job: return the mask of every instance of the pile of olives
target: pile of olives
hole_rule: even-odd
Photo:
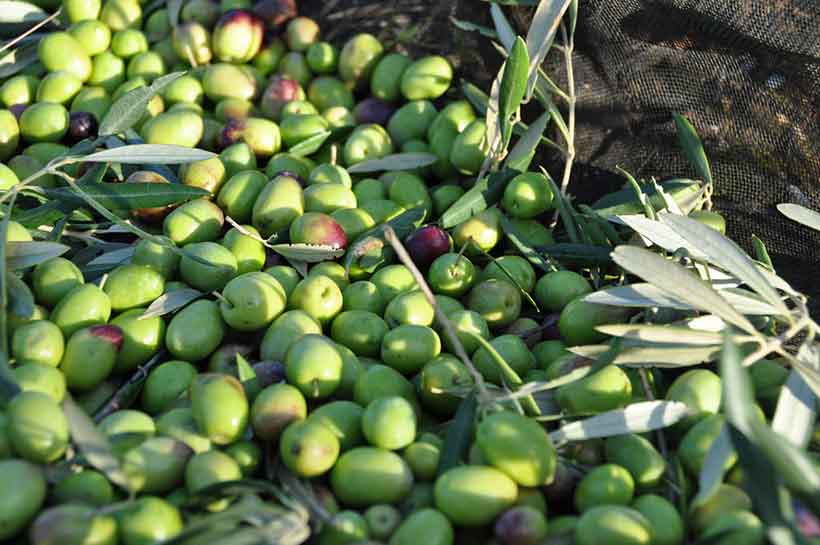
[[[555,199],[547,176],[534,172],[519,173],[507,185],[500,202],[445,231],[436,222],[474,183],[488,152],[484,117],[452,87],[453,67],[441,55],[418,58],[387,50],[374,35],[358,34],[339,47],[321,40],[321,28],[284,0],[189,0],[173,26],[170,10],[131,0],[63,0],[61,26],[38,42],[39,61],[0,84],[0,189],[8,190],[83,139],[93,138],[114,101],[172,71],[186,71],[151,100],[133,135],[150,144],[172,144],[214,151],[219,155],[169,171],[146,167],[125,173],[126,182],[179,183],[207,190],[211,196],[175,206],[129,211],[132,220],[164,240],[137,239],[127,260],[101,275],[66,256],[48,258],[22,274],[36,301],[33,315],[6,314],[13,376],[21,389],[0,415],[0,538],[44,544],[157,545],[181,533],[189,520],[226,509],[238,498],[225,496],[197,510],[188,499],[218,483],[267,476],[276,463],[309,482],[327,517],[314,522],[313,542],[323,545],[366,543],[450,545],[454,543],[620,545],[676,545],[722,535],[721,544],[762,545],[765,532],[743,487],[747,477],[727,458],[727,479],[707,502],[682,513],[664,492],[670,463],[652,435],[626,435],[555,446],[548,432],[556,424],[525,417],[512,401],[482,407],[468,431],[470,448],[457,465],[442,467],[448,429],[479,377],[489,391],[502,394],[506,379],[495,358],[499,354],[523,381],[551,381],[591,362],[568,351],[568,347],[606,342],[597,325],[626,322],[634,312],[584,301],[594,287],[583,269],[545,272],[517,253],[501,227],[506,217],[525,243],[534,247],[555,243],[549,227]],[[667,432],[687,483],[694,484],[722,425],[720,377],[704,367],[682,373],[648,372],[610,365],[557,389],[554,402],[566,418],[594,415],[655,397],[685,402],[692,414]],[[424,211],[424,224],[404,239],[407,250],[435,296],[433,306],[410,269],[395,258],[372,268],[327,259],[301,270],[270,250],[269,240],[347,249],[367,231],[417,207]],[[62,403],[70,395],[99,425],[128,482],[114,485],[73,448]],[[347,172],[350,166],[396,153],[432,153],[435,163],[373,177]],[[750,368],[760,406],[769,415],[788,371],[778,361],[764,360]],[[152,302],[194,288],[201,295],[173,312],[145,314]],[[145,378],[128,408],[108,404],[122,383]],[[31,242],[34,230],[10,220],[7,241]],[[42,174],[33,185],[51,189],[65,184],[56,174]],[[307,155],[304,142],[334,134]],[[434,308],[448,317],[456,336],[449,337]],[[708,213],[697,217],[721,229],[721,218]],[[478,375],[457,356],[462,346]],[[105,183],[121,182],[109,171]]]

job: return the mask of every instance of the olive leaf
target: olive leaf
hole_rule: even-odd
[[[238,378],[241,383],[246,394],[249,398],[253,398],[255,394],[259,392],[259,386],[256,373],[251,365],[241,353],[237,353],[235,357],[238,374]]]
[[[513,118],[517,113],[523,98],[526,92],[528,68],[530,60],[527,50],[527,46],[521,38],[517,36],[511,52],[504,66],[501,76],[498,109],[498,113],[500,121],[499,129],[501,134],[504,150],[509,142],[512,134]]]
[[[799,372],[792,370],[780,393],[772,422],[772,430],[789,440],[794,445],[803,448],[807,447],[813,435],[816,418],[816,396]]]
[[[112,451],[111,446],[107,438],[94,424],[92,420],[73,400],[67,393],[62,403],[63,410],[69,425],[69,431],[72,439],[89,464],[100,471],[114,484],[126,490],[130,490],[130,484],[120,465],[119,461]]]
[[[654,285],[646,283],[635,283],[628,285],[618,286],[604,289],[587,295],[583,298],[588,302],[613,306],[642,308],[653,307],[662,307],[683,310],[698,310],[698,306],[669,295],[660,288]],[[775,311],[771,306],[757,298],[750,292],[743,290],[724,289],[719,292],[729,304],[739,312],[746,315],[772,315]]]
[[[163,164],[181,164],[205,160],[215,157],[215,153],[203,150],[176,145],[160,144],[134,144],[96,152],[82,158],[83,162],[132,164],[148,164],[152,163]],[[153,189],[157,188],[156,184],[152,184]]]
[[[167,0],[165,2],[168,15],[169,22],[172,29],[174,29],[178,25],[180,12],[183,4],[183,0]]]
[[[697,308],[715,315],[749,333],[756,334],[756,330],[749,320],[736,310],[709,285],[691,271],[645,249],[620,245],[612,252],[613,260],[625,270],[650,282],[667,295],[681,300]]]
[[[133,256],[136,248],[132,245],[126,245],[126,246],[104,253],[85,264],[82,268],[82,272],[88,277],[95,277],[101,274],[109,271],[124,263],[128,262]]]
[[[490,9],[491,17],[493,21],[496,31],[501,42],[504,47],[508,52],[512,50],[516,38],[516,34],[500,7],[495,4],[491,4]]]
[[[720,346],[694,346],[682,343],[642,343],[634,341],[625,341],[622,348],[614,360],[614,364],[639,367],[675,368],[698,365],[705,362],[715,360],[720,351]],[[571,353],[592,359],[610,350],[610,345],[587,345],[568,348]]]
[[[79,185],[84,195],[79,194],[73,187],[48,188],[44,190],[49,197],[78,206],[84,205],[89,197],[108,209],[127,211],[128,210],[167,206],[209,196],[209,192],[201,188],[179,184],[158,184],[141,182],[117,184],[103,183],[83,184]]]
[[[187,305],[197,299],[205,295],[203,292],[192,288],[184,288],[182,289],[168,292],[155,299],[147,309],[140,315],[139,320],[165,315],[173,312]]]
[[[429,153],[414,153],[403,153],[388,155],[379,159],[375,159],[361,162],[352,166],[347,169],[350,174],[358,174],[385,171],[406,171],[424,167],[434,164],[438,159],[436,155]]]
[[[309,263],[314,263],[339,258],[345,253],[344,249],[328,245],[320,245],[300,244],[276,244],[269,247],[286,258]]]
[[[519,171],[505,168],[480,180],[445,211],[440,218],[442,228],[449,229],[468,219],[473,215],[484,210],[498,202],[501,198],[506,187],[510,180],[520,173]]]
[[[98,132],[101,137],[118,134],[134,126],[143,116],[150,101],[160,92],[177,79],[185,74],[185,72],[175,72],[158,78],[149,86],[145,86],[134,89],[124,95],[111,105],[107,113],[101,121]]]
[[[545,112],[540,115],[526,130],[513,147],[506,158],[504,165],[507,168],[524,172],[528,169],[538,146],[541,142],[542,136],[551,118],[549,114]]]
[[[478,405],[475,392],[470,392],[460,403],[457,409],[452,423],[448,426],[443,445],[437,473],[439,476],[450,469],[459,465],[465,460],[473,440],[473,433]]]
[[[485,115],[489,101],[489,96],[472,83],[467,81],[463,81],[461,89],[465,97],[476,111],[480,115]]]
[[[649,242],[657,246],[673,253],[682,248],[686,250],[690,258],[700,261],[704,261],[708,258],[700,249],[697,244],[693,244],[676,232],[673,227],[658,220],[650,219],[643,214],[615,215],[614,221],[622,223],[627,226]]]
[[[498,33],[494,30],[488,27],[450,16],[450,20],[456,28],[469,32],[477,32],[486,37],[493,39],[498,39]]]
[[[526,243],[516,229],[510,220],[504,214],[501,218],[501,225],[505,235],[515,247],[521,255],[544,272],[550,272],[557,269],[550,262]]]
[[[287,153],[300,157],[305,157],[310,155],[319,150],[326,140],[332,135],[332,131],[328,130],[325,130],[310,137],[300,142],[289,149]]]
[[[707,256],[709,261],[736,277],[765,299],[771,305],[776,309],[781,316],[789,316],[789,311],[774,288],[769,283],[749,256],[733,241],[703,223],[687,217],[671,214],[664,214],[659,217],[663,223],[669,226],[680,236]]]
[[[500,374],[504,382],[509,386],[514,389],[523,384],[523,381],[517,373],[489,341],[480,335],[471,332],[467,332],[488,354],[500,371]],[[540,415],[540,410],[532,396],[524,396],[522,406],[529,415],[534,416]]]
[[[39,58],[36,44],[27,44],[19,47],[4,54],[0,59],[0,79],[7,78],[18,73],[36,62]]]
[[[347,272],[355,261],[365,269],[374,268],[387,260],[393,250],[386,242],[384,231],[385,226],[390,226],[400,239],[404,239],[415,229],[420,226],[426,215],[424,206],[419,206],[406,211],[382,224],[376,226],[361,234],[349,247],[345,256],[344,265]]]
[[[590,244],[558,243],[536,247],[540,252],[546,256],[553,258],[554,260],[586,266],[605,265],[610,264],[612,260],[609,248]]]
[[[713,183],[711,169],[704,149],[702,143],[693,126],[689,120],[679,114],[675,113],[673,116],[677,131],[678,142],[690,163],[701,178],[708,183]]]
[[[719,333],[694,329],[680,326],[641,324],[613,324],[597,326],[596,330],[611,336],[651,343],[689,344],[695,346],[708,346],[721,345],[724,337]]]
[[[12,1],[8,0],[4,0],[0,2],[0,25],[6,25],[12,23],[35,23],[45,19],[49,16],[43,9],[38,6],[25,1],[17,0]]]
[[[571,0],[541,0],[533,16],[526,39],[526,44],[529,55],[528,79],[526,89],[526,95],[528,100],[533,94],[538,76],[538,70],[552,46],[559,26],[564,15],[571,4]]]
[[[566,424],[549,434],[551,438],[555,443],[564,443],[570,441],[578,441],[634,433],[643,433],[671,426],[692,413],[685,403],[674,401],[646,401],[632,404],[622,409],[613,410],[592,417]]]
[[[727,465],[730,459],[737,454],[730,440],[729,431],[724,423],[718,436],[712,443],[708,450],[704,459],[701,471],[699,475],[698,493],[692,501],[692,505],[696,507],[707,501],[723,482]]]
[[[756,235],[752,234],[751,236],[753,247],[757,261],[761,263],[767,268],[773,271],[774,267],[765,243]]]
[[[34,297],[28,285],[16,274],[11,272],[6,272],[6,279],[8,306],[9,311],[21,317],[32,317],[35,307]]]
[[[6,265],[9,270],[20,270],[35,266],[47,260],[64,254],[70,249],[68,246],[58,243],[53,242],[31,241],[24,242],[8,242],[6,248]]]
[[[797,204],[789,203],[777,204],[777,210],[790,219],[801,224],[816,230],[820,231],[820,213],[814,211]]]

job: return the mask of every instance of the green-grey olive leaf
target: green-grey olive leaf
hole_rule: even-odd
[[[718,436],[712,443],[708,450],[699,476],[698,493],[692,501],[692,506],[697,506],[708,500],[719,487],[723,481],[726,472],[727,462],[736,452],[730,440],[729,431],[724,423]]]
[[[15,314],[22,317],[30,317],[34,314],[35,303],[33,294],[27,284],[18,276],[14,273],[6,272],[6,281],[8,304],[8,309]]]
[[[401,171],[412,170],[431,165],[439,159],[433,154],[429,153],[417,153],[413,152],[388,155],[382,158],[362,162],[354,165],[348,168],[348,172],[352,174],[357,174],[386,171]]]
[[[107,183],[95,184],[84,184],[80,186],[84,193],[110,210],[128,210],[167,206],[209,196],[209,191],[200,188],[178,184],[158,184],[142,182],[116,184]],[[79,206],[85,203],[85,199],[69,186],[44,190],[49,197],[66,202],[71,202]]]
[[[532,96],[538,76],[538,70],[552,46],[559,26],[564,15],[571,4],[571,0],[541,0],[535,12],[527,34],[526,43],[529,55],[529,61],[527,90],[527,98]]]
[[[793,444],[801,448],[807,447],[814,432],[816,417],[816,396],[798,371],[792,370],[780,393],[774,415],[772,419],[772,430],[789,440]]]
[[[784,316],[789,315],[789,311],[774,288],[769,283],[749,256],[735,243],[717,231],[700,222],[690,218],[674,214],[661,214],[660,218],[662,222],[672,228],[676,234],[682,237],[701,252],[706,255],[709,261],[736,277],[762,297],[777,310],[779,315]]]
[[[344,250],[333,246],[325,245],[313,245],[299,243],[301,244],[280,244],[272,245],[271,248],[285,258],[312,263],[339,258],[344,254]]]
[[[26,44],[5,53],[0,53],[0,79],[7,78],[18,73],[27,67],[38,61],[37,44]]]
[[[673,116],[677,131],[678,142],[690,163],[701,178],[708,183],[712,183],[713,181],[711,170],[707,157],[700,138],[689,120],[676,112]]]
[[[163,164],[181,164],[206,160],[216,156],[213,152],[181,146],[164,144],[134,144],[111,149],[100,151],[82,158],[82,162],[133,164],[148,164],[152,163]]]
[[[6,256],[6,265],[9,270],[20,270],[35,266],[51,258],[65,254],[70,248],[63,244],[53,242],[33,241],[28,241],[24,242],[11,242],[7,243]]]
[[[289,154],[301,157],[305,157],[310,155],[317,151],[332,134],[331,130],[325,130],[310,137],[298,143],[288,150]]]
[[[736,326],[749,333],[755,333],[756,329],[750,321],[736,310],[708,284],[691,271],[657,254],[641,248],[626,246],[619,246],[612,252],[613,260],[625,270],[653,284],[669,296],[679,299],[704,311],[717,315],[726,322]]]
[[[501,217],[501,226],[506,236],[515,247],[521,255],[544,272],[550,272],[555,269],[541,254],[527,244],[522,238],[508,218],[505,215]]]
[[[690,410],[685,403],[674,401],[647,401],[632,404],[622,409],[617,409],[564,425],[557,430],[550,433],[551,439],[558,444],[570,441],[578,441],[634,433],[643,433],[671,426],[690,414]]]
[[[173,312],[187,305],[197,299],[205,295],[204,293],[192,288],[184,288],[163,294],[155,300],[150,305],[139,318],[140,320],[158,316],[162,316]]]
[[[820,213],[809,209],[800,205],[791,203],[783,203],[777,205],[778,211],[790,219],[820,232]]]
[[[528,169],[538,147],[541,141],[542,136],[551,118],[549,114],[545,112],[540,115],[525,131],[510,151],[503,165],[507,168],[524,172]]]
[[[92,420],[73,400],[68,393],[62,403],[64,413],[69,425],[69,431],[72,439],[89,464],[100,471],[114,484],[129,491],[129,482],[116,456],[114,455],[107,437],[97,428]]]
[[[512,50],[516,38],[516,34],[508,20],[499,6],[493,3],[490,7],[491,18],[492,18],[496,31],[501,42],[504,47],[508,52]]]
[[[480,180],[445,211],[440,218],[442,228],[449,229],[468,219],[473,215],[484,210],[500,201],[506,187],[510,180],[521,172],[509,169],[504,169]]]
[[[448,470],[461,464],[465,459],[472,443],[476,416],[478,405],[475,393],[471,391],[460,403],[456,411],[453,422],[448,426],[443,445],[437,473],[440,476]]]
[[[98,134],[104,136],[119,134],[134,126],[143,116],[149,103],[155,95],[159,93],[174,81],[185,74],[185,72],[175,72],[157,78],[151,85],[137,88],[127,93],[114,102],[100,123]]]

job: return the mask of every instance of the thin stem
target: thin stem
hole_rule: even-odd
[[[62,13],[62,6],[56,12],[38,23],[20,35],[11,40],[0,48],[0,53],[1,53],[12,47],[24,39],[28,36],[57,18]]]
[[[94,420],[97,424],[107,416],[119,410],[127,408],[139,393],[151,370],[165,360],[167,354],[164,349],[160,349],[145,365],[138,367],[137,371],[116,391],[103,407],[98,410],[94,415]]]
[[[8,315],[8,287],[6,279],[8,226],[11,215],[11,211],[17,198],[17,190],[13,187],[11,191],[12,196],[9,208],[10,212],[3,220],[3,227],[0,231],[3,235],[3,239],[0,242],[0,273],[4,274],[0,280],[2,287],[0,291],[0,349],[5,355],[9,348],[7,327]]]
[[[567,33],[566,27],[562,22],[561,30],[565,46],[564,51],[567,79],[567,100],[566,98],[568,113],[568,137],[565,159],[565,165],[562,178],[561,189],[562,194],[566,194],[566,192],[570,179],[575,156],[576,101],[577,102],[573,64],[574,38]]]
[[[492,396],[487,389],[483,377],[474,366],[456,333],[453,326],[436,301],[434,296],[421,273],[398,238],[394,230],[389,225],[385,225],[384,230],[385,238],[395,251],[400,260],[410,271],[416,282],[428,301],[434,308],[437,321],[443,326],[444,330],[456,353],[471,374],[479,392],[479,400],[481,405],[492,400]]]

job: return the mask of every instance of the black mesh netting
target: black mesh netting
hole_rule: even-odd
[[[777,214],[776,203],[794,202],[820,210],[820,39],[820,4],[814,0],[581,0],[575,64],[579,120],[577,142],[578,161],[570,191],[587,202],[623,183],[612,171],[617,164],[641,178],[695,175],[678,148],[670,113],[676,111],[688,116],[703,139],[715,179],[714,207],[727,217],[730,236],[748,248],[753,233],[765,241],[779,272],[799,289],[816,298],[820,295],[820,235]],[[486,2],[471,0],[448,2],[413,0],[381,1],[339,0],[304,3],[303,10],[319,18],[333,40],[366,30],[415,53],[435,51],[449,55],[462,76],[488,89],[501,60],[484,38],[451,26],[450,16],[491,26]],[[512,8],[506,12],[524,35],[532,8]],[[557,62],[547,70],[563,85],[563,66]],[[558,170],[558,162],[547,156],[542,161]]]

